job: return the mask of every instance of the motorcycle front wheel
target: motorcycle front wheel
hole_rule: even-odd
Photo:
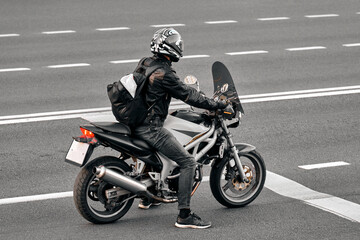
[[[105,194],[106,190],[114,188],[114,186],[99,179],[92,172],[93,168],[101,165],[113,170],[123,173],[131,170],[130,166],[121,160],[117,158],[109,156],[104,156],[95,159],[81,170],[76,179],[74,186],[74,199],[75,205],[79,213],[87,220],[93,223],[98,224],[110,223],[116,221],[125,215],[133,204],[134,199],[128,194],[121,196],[116,201],[121,204],[112,205],[108,204]]]
[[[263,160],[259,153],[254,150],[244,154],[239,154],[240,160],[246,175],[249,181],[248,183],[242,182],[240,179],[239,173],[233,157],[225,158],[222,161],[212,168],[210,175],[210,185],[212,193],[216,200],[223,205],[230,208],[243,207],[250,203],[259,195],[263,188],[266,176],[266,168]]]

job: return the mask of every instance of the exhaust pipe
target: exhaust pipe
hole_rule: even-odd
[[[178,200],[174,199],[168,199],[160,198],[154,195],[147,190],[147,186],[143,183],[128,176],[126,176],[103,166],[98,166],[100,167],[94,167],[93,172],[96,176],[96,177],[114,185],[120,187],[133,193],[140,196],[144,196],[150,198],[160,201],[168,203],[175,202]]]

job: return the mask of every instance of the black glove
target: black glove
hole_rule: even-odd
[[[217,108],[220,109],[225,109],[228,105],[230,103],[224,100],[221,100],[217,102]]]

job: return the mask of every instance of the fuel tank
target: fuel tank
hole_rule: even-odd
[[[180,114],[175,116],[172,115],[168,115],[166,119],[163,127],[170,131],[181,144],[184,145],[188,144],[194,137],[200,134],[208,131],[210,127],[207,127],[200,123],[196,123],[194,122],[199,122],[197,119],[193,120],[194,118],[193,113],[189,111],[187,115],[184,111],[184,114]]]

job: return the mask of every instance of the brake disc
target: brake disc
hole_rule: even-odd
[[[245,190],[249,185],[250,187],[253,177],[253,171],[252,173],[251,168],[245,165],[243,165],[244,172],[249,181],[248,183],[239,181],[239,175],[236,175],[232,180],[232,185],[235,190],[240,191]]]

